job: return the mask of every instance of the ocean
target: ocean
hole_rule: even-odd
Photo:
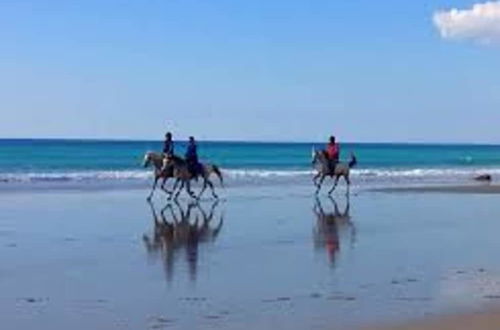
[[[142,183],[150,180],[152,176],[151,169],[142,168],[143,155],[146,151],[153,150],[161,151],[162,141],[139,141],[4,139],[0,143],[0,183],[5,186],[11,183],[27,183],[31,184],[52,183],[89,183],[93,182],[119,184]],[[500,146],[493,145],[403,144],[381,143],[341,143],[341,159],[348,160],[351,151],[357,156],[358,164],[352,171],[353,185],[417,184],[434,183],[468,183],[476,174],[489,173],[494,177],[500,175]],[[311,158],[311,148],[324,148],[324,143],[267,143],[245,142],[220,142],[200,141],[198,147],[201,160],[214,163],[221,167],[228,184],[259,184],[289,182],[309,182],[312,175]],[[176,142],[176,153],[183,155],[185,148],[185,142]]]

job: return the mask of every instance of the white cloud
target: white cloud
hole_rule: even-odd
[[[439,11],[434,14],[433,20],[442,37],[446,39],[467,39],[477,41],[483,43],[500,43],[500,1],[488,2],[475,4],[471,9],[453,9],[445,11]]]

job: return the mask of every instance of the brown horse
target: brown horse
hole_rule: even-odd
[[[201,164],[199,173],[195,174],[195,175],[191,172],[187,163],[183,158],[175,156],[164,157],[164,163],[163,167],[166,168],[170,166],[173,168],[173,176],[178,179],[174,186],[175,199],[177,198],[182,190],[185,186],[187,191],[192,197],[199,199],[207,187],[208,186],[211,188],[212,196],[217,199],[218,197],[214,190],[214,186],[210,178],[212,173],[216,174],[220,181],[221,186],[223,186],[223,178],[219,167],[213,164]],[[192,179],[196,179],[200,176],[203,180],[203,187],[196,198],[190,189],[190,182]],[[178,190],[175,194],[175,190],[179,181],[182,183]]]
[[[318,194],[321,188],[323,182],[326,177],[336,178],[333,186],[327,194],[332,194],[336,187],[340,178],[343,177],[347,185],[347,190],[346,194],[349,194],[350,180],[349,176],[350,174],[350,169],[357,164],[357,160],[354,154],[351,152],[351,160],[347,163],[337,163],[332,172],[330,164],[325,151],[323,150],[313,150],[313,158],[312,163],[316,170],[317,170],[317,174],[313,178],[313,182],[317,188],[315,194]],[[319,178],[319,182],[317,181]]]

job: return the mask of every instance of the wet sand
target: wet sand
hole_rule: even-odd
[[[373,189],[372,191],[377,192],[388,192],[399,193],[403,192],[412,193],[459,193],[472,194],[500,194],[500,185],[496,184],[483,184],[477,185],[471,184],[469,185],[451,185],[429,186],[407,187],[393,187]]]
[[[471,314],[467,314],[456,316],[442,317],[444,318],[433,320],[429,320],[408,325],[382,328],[378,328],[375,330],[472,330],[470,329],[479,330],[495,330],[499,329],[500,321],[500,311],[490,311],[486,312]]]
[[[500,262],[489,253],[500,249],[498,213],[500,206],[495,195],[437,193],[433,194],[389,194],[354,190],[349,201],[340,190],[333,201],[324,196],[315,201],[308,186],[228,188],[224,193],[226,199],[217,204],[206,199],[196,206],[183,199],[179,204],[168,203],[158,195],[152,206],[144,201],[148,190],[62,191],[1,193],[0,200],[0,317],[4,329],[273,329],[277,327],[292,329],[348,329],[379,324],[398,324],[445,314],[480,311],[500,302]]]

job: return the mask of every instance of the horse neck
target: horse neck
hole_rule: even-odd
[[[174,163],[175,164],[179,165],[180,164],[184,164],[185,162],[186,161],[182,158],[178,156],[174,155],[173,154],[172,159]]]
[[[181,170],[187,168],[187,164],[185,160],[184,159],[177,156],[173,156],[171,159],[171,163],[174,168]]]
[[[151,154],[150,157],[153,163],[156,168],[162,168],[163,166],[163,156],[156,154]]]
[[[318,163],[320,167],[321,166],[322,169],[327,169],[328,167],[328,162],[325,156],[320,152],[319,151],[316,155],[317,165]]]

